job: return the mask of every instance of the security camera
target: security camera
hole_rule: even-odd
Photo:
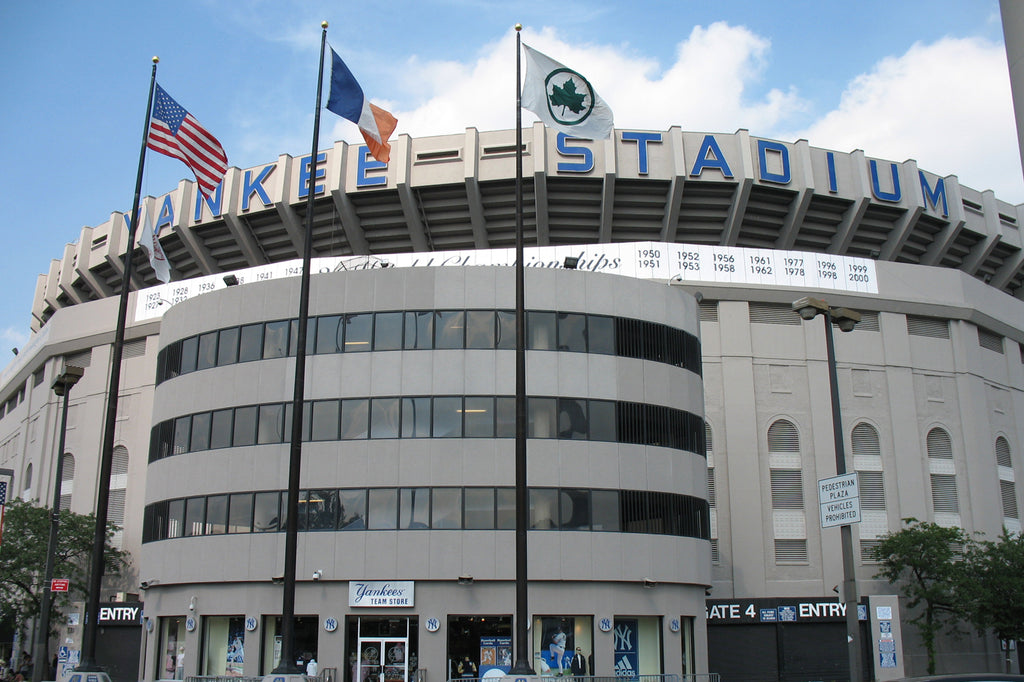
[[[314,571],[312,575],[312,580],[315,581],[319,581],[321,578],[323,573],[322,570],[317,569],[319,570]]]

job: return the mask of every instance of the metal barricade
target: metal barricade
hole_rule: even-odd
[[[543,676],[543,680],[553,682],[720,682],[719,673],[708,673],[706,674],[689,674],[685,675],[673,674],[645,675],[603,676],[581,675]],[[500,678],[476,678],[456,677],[449,678],[447,682],[493,682]]]

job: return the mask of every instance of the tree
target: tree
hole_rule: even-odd
[[[0,545],[0,621],[8,620],[19,627],[26,622],[38,618],[40,614],[51,513],[49,509],[35,506],[20,500],[14,500],[6,508],[2,541]],[[95,530],[95,516],[75,514],[69,511],[60,511],[58,537],[54,561],[53,577],[70,579],[69,591],[52,593],[51,608],[67,608],[73,601],[85,599],[88,580],[88,568]],[[106,575],[119,575],[127,563],[127,553],[109,546],[110,540],[117,527],[108,523],[104,570]],[[51,617],[51,627],[55,631],[57,626],[56,619]]]
[[[935,646],[937,635],[947,628],[953,631],[962,614],[959,610],[965,574],[964,554],[972,552],[973,540],[963,529],[956,527],[945,527],[911,518],[903,519],[907,527],[883,537],[874,550],[875,558],[883,565],[875,577],[881,577],[900,588],[908,606],[917,612],[908,620],[918,628],[927,652],[929,674],[935,674]]]
[[[1018,641],[1024,640],[1024,539],[1019,535],[1010,535],[1004,528],[998,542],[986,541],[973,545],[966,557],[971,580],[966,580],[963,589],[963,601],[964,609],[973,625],[981,632],[991,629],[1000,639]],[[1018,657],[1019,672],[1024,673],[1024,662]]]

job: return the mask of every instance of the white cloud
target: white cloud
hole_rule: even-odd
[[[0,337],[3,341],[3,344],[9,348],[21,348],[29,341],[29,334],[22,328],[8,327],[0,331]]]
[[[979,190],[993,189],[998,199],[1015,203],[1024,201],[1024,186],[1015,129],[1004,46],[973,38],[946,38],[930,45],[916,44],[903,56],[885,58],[870,72],[855,78],[847,87],[837,108],[804,130],[787,135],[787,139],[807,138],[811,145],[843,151],[862,149],[869,156],[900,161],[914,158],[921,168],[941,175],[956,174],[963,185]]]

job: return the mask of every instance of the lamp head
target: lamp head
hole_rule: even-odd
[[[56,395],[63,396],[79,381],[84,374],[84,368],[68,365],[59,376],[55,378],[52,387]]]

